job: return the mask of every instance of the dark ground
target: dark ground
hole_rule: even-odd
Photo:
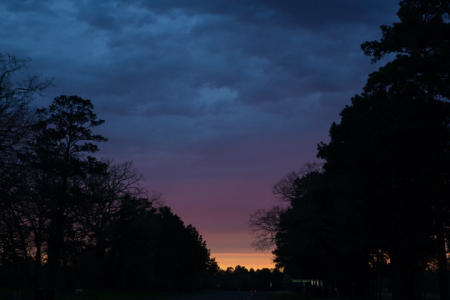
[[[258,292],[244,291],[206,291],[192,294],[186,293],[172,293],[166,292],[162,293],[154,292],[128,292],[106,291],[84,291],[80,293],[75,293],[73,291],[57,293],[55,300],[140,300],[288,300],[305,299],[293,293],[288,291],[270,292],[266,292],[262,291]],[[22,291],[7,289],[0,289],[0,300],[20,300],[33,299],[32,295],[30,291]]]
[[[300,299],[296,295],[289,292],[260,292],[238,291],[224,291],[222,292],[217,292],[207,293],[200,295],[195,295],[184,297],[176,297],[170,299],[177,300],[289,300]]]
[[[188,300],[208,300],[212,299],[217,300],[239,300],[262,299],[266,300],[265,293],[239,292],[235,292],[231,291],[229,292],[220,292],[208,294],[188,296],[189,297],[173,298],[171,299]]]

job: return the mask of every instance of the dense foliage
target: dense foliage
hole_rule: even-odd
[[[99,143],[107,141],[104,137],[95,133],[95,129],[104,122],[95,115],[91,101],[75,96],[58,96],[49,107],[33,112],[29,105],[30,98],[47,85],[32,77],[28,82],[13,82],[13,75],[23,67],[23,62],[11,56],[2,55],[0,62],[0,121],[2,125],[0,135],[0,280],[3,286],[64,288],[85,287],[133,289],[195,289],[201,287],[202,278],[217,267],[202,238],[194,227],[187,225],[167,207],[160,205],[157,197],[147,195],[140,185],[140,178],[133,170],[130,163],[117,164],[97,159],[94,155],[99,149]]]
[[[396,54],[392,61],[370,75],[363,92],[353,97],[352,102],[341,111],[340,123],[333,123],[330,129],[330,142],[318,145],[318,156],[324,163],[322,167],[285,180],[283,190],[290,207],[277,214],[276,223],[272,219],[268,230],[260,227],[261,216],[251,222],[258,228],[270,233],[275,246],[276,263],[292,276],[322,279],[326,288],[339,290],[344,295],[359,297],[379,297],[383,289],[382,278],[392,281],[392,294],[395,299],[422,299],[424,270],[439,269],[441,299],[448,299],[447,257],[450,228],[450,147],[450,107],[449,96],[450,46],[449,1],[404,0],[400,2],[399,22],[389,26],[382,26],[382,38],[378,41],[367,42],[362,45],[364,52],[376,61],[389,54]]]
[[[225,270],[219,270],[214,277],[215,285],[216,288],[226,290],[255,291],[274,291],[289,288],[289,282],[282,272],[276,269],[270,270],[266,268],[256,270],[237,265],[234,269],[230,267]]]

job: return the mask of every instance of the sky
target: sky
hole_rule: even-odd
[[[251,245],[253,238],[248,226],[249,214],[278,204],[272,193],[272,186],[290,171],[301,169],[306,163],[316,161],[317,143],[328,140],[328,130],[332,122],[339,120],[339,113],[355,94],[360,92],[369,74],[377,68],[360,50],[360,43],[380,37],[379,25],[395,22],[398,0],[284,0],[91,0],[1,0],[0,5],[0,52],[31,59],[26,72],[52,79],[54,85],[47,89],[36,105],[48,104],[57,95],[76,95],[93,101],[97,115],[107,121],[98,131],[110,139],[101,148],[100,156],[117,161],[132,161],[137,171],[143,175],[144,185],[148,190],[161,193],[163,201],[188,224],[194,225],[202,235],[221,267],[240,265],[257,268],[273,266],[271,252],[259,253]]]

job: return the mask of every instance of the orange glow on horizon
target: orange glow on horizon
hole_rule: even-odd
[[[229,267],[236,267],[237,265],[244,266],[248,269],[252,268],[256,270],[257,269],[268,268],[270,269],[275,268],[275,264],[273,262],[273,255],[270,253],[256,253],[252,252],[236,253],[222,253],[212,253],[212,257],[215,257],[216,261],[221,269],[226,269]]]

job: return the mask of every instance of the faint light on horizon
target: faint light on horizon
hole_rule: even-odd
[[[229,266],[234,268],[238,265],[246,267],[248,269],[260,269],[267,268],[272,269],[276,267],[273,261],[274,257],[272,253],[258,253],[242,252],[240,253],[222,252],[212,253],[212,257],[215,257],[216,261],[221,269],[227,269]]]

